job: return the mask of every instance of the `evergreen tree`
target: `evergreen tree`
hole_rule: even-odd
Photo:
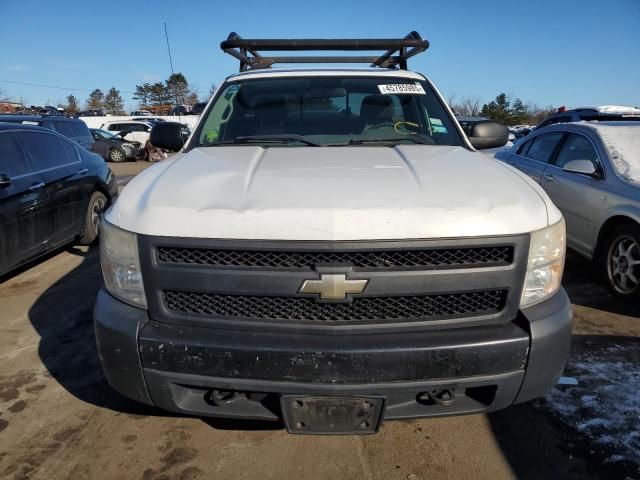
[[[104,106],[104,93],[99,89],[94,89],[90,94],[86,102],[86,109],[102,109]]]
[[[105,110],[109,113],[113,115],[119,115],[123,113],[124,106],[124,102],[120,94],[119,90],[115,89],[115,87],[111,87],[107,93],[104,99],[104,104]]]
[[[71,94],[66,97],[67,102],[65,108],[66,113],[73,115],[77,114],[79,110],[78,100],[77,99],[74,95]]]
[[[504,124],[509,124],[511,116],[510,106],[510,102],[507,95],[504,93],[500,93],[495,100],[483,105],[481,112],[482,115]]]
[[[140,108],[145,108],[149,105],[152,86],[150,83],[147,82],[141,85],[136,85],[136,91],[133,95],[133,99],[138,100]]]
[[[150,86],[149,101],[151,105],[156,106],[167,105],[165,104],[170,103],[170,94],[167,89],[164,83],[158,82]]]
[[[175,103],[180,105],[185,103],[186,98],[189,93],[189,88],[188,83],[186,78],[181,72],[173,74],[165,81],[166,89],[171,98],[171,102]]]
[[[531,113],[522,101],[518,97],[512,104],[511,112],[511,116],[510,121],[512,125],[522,124],[526,122],[531,115]]]

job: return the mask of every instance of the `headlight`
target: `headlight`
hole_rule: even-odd
[[[139,259],[137,238],[136,234],[118,228],[103,219],[100,231],[100,258],[103,276],[106,288],[113,296],[127,303],[137,307],[146,308],[147,304],[144,289]]]
[[[123,142],[122,147],[134,148],[134,145],[131,143],[124,143]]]
[[[565,223],[563,219],[556,224],[531,233],[527,271],[521,299],[520,307],[526,307],[537,303],[553,295],[560,287],[564,267],[566,243]]]

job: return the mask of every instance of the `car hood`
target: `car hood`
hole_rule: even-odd
[[[408,145],[392,147],[284,147],[234,146],[197,148],[151,167],[132,180],[106,215],[108,221],[127,230],[148,235],[211,238],[324,240],[434,238],[517,234],[544,228],[549,222],[549,208],[559,219],[559,214],[541,190],[500,162],[460,147]]]
[[[117,145],[121,145],[125,143],[132,144],[137,146],[141,145],[141,143],[137,141],[133,140],[130,139],[125,137],[114,137],[107,140],[105,141],[111,142]]]

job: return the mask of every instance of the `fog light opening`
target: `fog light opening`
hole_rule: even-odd
[[[417,400],[421,403],[428,405],[437,405],[448,406],[452,404],[455,400],[455,389],[451,388],[434,390],[433,390],[419,394]]]
[[[230,404],[234,400],[236,396],[236,392],[232,391],[214,389],[209,392],[207,396],[207,401],[212,404],[220,406],[221,405]]]

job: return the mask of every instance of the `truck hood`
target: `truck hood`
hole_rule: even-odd
[[[108,221],[126,230],[149,235],[209,238],[319,240],[438,238],[518,234],[540,229],[549,224],[549,206],[556,217],[560,215],[542,191],[504,164],[460,147],[407,145],[394,147],[368,146],[338,147],[284,147],[234,146],[197,148],[151,167],[132,180],[106,215]]]

